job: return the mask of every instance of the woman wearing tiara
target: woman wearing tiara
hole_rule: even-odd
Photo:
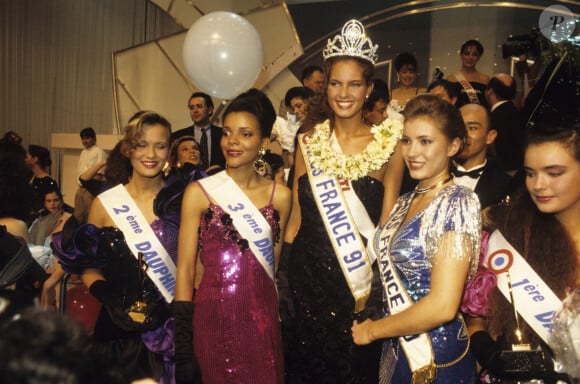
[[[323,53],[327,83],[325,103],[330,119],[318,122],[309,133],[300,136],[296,153],[293,189],[293,205],[278,276],[285,349],[287,383],[377,383],[380,345],[362,348],[355,346],[350,335],[350,328],[354,318],[382,317],[380,286],[373,261],[369,259],[364,245],[381,218],[386,218],[398,195],[402,179],[403,165],[399,154],[395,151],[402,129],[400,122],[388,119],[379,126],[370,127],[363,122],[362,112],[365,99],[371,93],[377,46],[373,46],[360,22],[352,19],[343,26],[342,33],[329,42]]]
[[[459,310],[466,279],[477,270],[481,230],[480,206],[477,196],[467,188],[454,185],[448,169],[451,159],[461,152],[467,134],[460,112],[454,107],[437,96],[425,93],[410,100],[404,111],[404,130],[401,142],[403,157],[413,179],[418,180],[418,187],[400,197],[387,223],[379,228],[372,244],[379,261],[387,316],[378,320],[367,320],[361,323],[354,322],[352,328],[353,338],[356,344],[363,345],[379,340],[384,340],[380,376],[381,382],[406,383],[473,383],[475,376],[475,361],[469,349],[470,344],[466,326]]]
[[[276,115],[270,100],[260,91],[253,89],[238,96],[227,106],[223,116],[223,134],[220,144],[228,165],[226,170],[187,186],[182,205],[182,217],[179,236],[177,280],[175,304],[176,335],[188,335],[186,340],[176,340],[176,377],[179,382],[192,382],[191,377],[184,368],[194,363],[191,352],[192,344],[199,364],[203,383],[250,383],[279,384],[284,383],[282,345],[274,273],[286,222],[290,213],[291,194],[288,188],[265,177],[264,148],[267,144]],[[194,296],[194,281],[200,282]],[[189,352],[184,348],[189,341]]]

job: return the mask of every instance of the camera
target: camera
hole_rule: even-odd
[[[537,56],[539,53],[539,49],[537,46],[536,41],[538,37],[538,31],[533,29],[530,34],[519,35],[513,36],[510,35],[507,39],[506,43],[502,44],[502,56],[504,59],[508,58],[512,56],[518,56],[525,53],[531,53],[532,56]]]

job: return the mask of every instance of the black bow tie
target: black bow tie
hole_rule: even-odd
[[[471,178],[476,179],[480,177],[483,172],[483,168],[484,167],[469,171],[463,171],[459,170],[455,167],[451,167],[451,173],[456,177],[460,177],[467,176]]]

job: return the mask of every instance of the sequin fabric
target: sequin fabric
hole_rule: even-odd
[[[353,313],[354,301],[317,208],[307,174],[298,179],[302,222],[299,231],[293,243],[288,269],[288,277],[295,314],[283,327],[285,350],[287,383],[377,383],[378,367],[381,343],[374,343],[369,346],[359,347],[354,345],[350,329],[354,320],[370,317],[376,318],[382,316],[382,301],[380,283],[375,263],[374,270],[373,288],[365,310],[358,317]],[[376,224],[380,216],[384,190],[381,182],[367,176],[352,182],[353,188],[369,214],[372,221]]]
[[[177,264],[177,256],[178,238],[179,228],[173,221],[157,219],[151,225],[152,229],[161,242],[171,258]]]
[[[452,185],[443,189],[428,206],[400,226],[391,243],[391,259],[405,288],[415,303],[429,293],[432,264],[437,262],[434,256],[439,251],[438,257],[471,258],[471,274],[477,270],[481,232],[480,206],[479,201],[473,192],[464,187]],[[436,364],[443,364],[451,362],[461,356],[467,348],[468,339],[467,330],[462,318],[459,313],[456,319],[429,331]],[[438,368],[436,383],[472,383],[475,378],[475,360],[469,351],[463,359],[447,368]],[[411,374],[406,357],[396,339],[391,341],[397,360],[392,379],[393,383],[411,382]],[[406,204],[400,204],[401,199],[406,200],[413,198],[413,191],[399,198],[392,216]],[[382,358],[381,365],[395,364],[388,359]],[[385,302],[385,313],[390,310]]]
[[[282,344],[278,310],[278,300],[275,285],[249,248],[246,240],[241,237],[233,225],[231,218],[221,207],[211,204],[206,214],[202,216],[200,230],[201,261],[204,267],[203,277],[194,299],[195,307],[193,323],[194,337],[194,351],[200,365],[203,383],[262,383],[266,384],[283,383],[283,363]],[[259,209],[270,225],[276,238],[279,233],[278,215],[272,204]]]

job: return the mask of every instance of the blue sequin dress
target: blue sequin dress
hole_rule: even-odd
[[[443,234],[448,231],[454,231],[459,234],[465,234],[472,246],[475,257],[471,261],[470,275],[474,273],[477,267],[481,229],[480,206],[477,197],[467,188],[453,185],[443,189],[427,207],[401,225],[393,237],[390,248],[391,260],[403,284],[413,301],[417,302],[429,293],[433,259]],[[437,377],[435,383],[472,383],[475,379],[475,360],[470,351],[466,326],[460,313],[455,319],[428,332],[432,343],[435,364],[440,365],[455,362],[448,367],[437,369]],[[394,371],[390,383],[411,383],[411,372],[406,357],[397,338],[385,341],[383,355],[381,362],[381,383],[386,371]],[[406,206],[405,202],[413,198],[414,191],[401,196],[391,216],[392,218]],[[389,358],[388,348],[393,348],[396,362]],[[385,311],[389,314],[389,308],[385,302]]]

